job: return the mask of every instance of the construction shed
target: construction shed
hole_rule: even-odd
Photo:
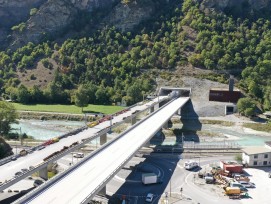
[[[209,101],[213,101],[226,102],[237,103],[241,96],[241,92],[238,90],[234,91],[230,91],[227,89],[210,89],[209,92]]]
[[[229,171],[231,173],[242,173],[243,171],[243,165],[236,163],[238,162],[232,161],[220,161],[220,167],[225,171]]]

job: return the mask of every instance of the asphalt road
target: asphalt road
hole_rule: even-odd
[[[221,204],[230,204],[241,203],[238,201],[233,201],[226,198],[217,197],[215,194],[213,195],[203,189],[200,188],[194,184],[194,175],[197,171],[188,171],[183,168],[183,164],[185,160],[181,159],[179,155],[161,154],[152,154],[143,158],[137,158],[135,157],[127,164],[135,167],[140,166],[139,170],[128,171],[128,176],[126,169],[122,170],[118,175],[107,184],[107,194],[111,195],[113,196],[109,199],[109,203],[115,204],[119,202],[124,195],[129,204],[140,204],[145,203],[147,193],[153,193],[155,196],[152,203],[157,204],[164,200],[167,192],[168,200],[170,200],[176,204],[181,203],[191,203],[214,204],[219,202]],[[162,184],[147,185],[143,185],[137,174],[141,175],[144,170],[149,170],[149,166],[152,166],[153,170],[158,171],[161,175],[163,182]],[[219,157],[201,158],[201,165],[203,169],[206,164],[213,163],[222,160],[229,160],[234,158],[228,156],[223,157]],[[182,195],[183,199],[181,199],[181,194],[180,189],[183,188]],[[128,180],[125,183],[125,178]]]

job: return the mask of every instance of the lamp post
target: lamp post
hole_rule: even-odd
[[[171,176],[170,178],[170,198],[171,196]],[[173,173],[172,169],[169,169],[171,173],[172,171]],[[172,174],[171,175],[172,177]]]

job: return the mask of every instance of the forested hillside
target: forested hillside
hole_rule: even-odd
[[[221,70],[234,74],[236,78],[240,79],[239,87],[246,91],[250,97],[262,104],[264,109],[270,109],[271,103],[271,83],[270,79],[271,69],[271,27],[269,15],[253,16],[237,15],[236,9],[232,15],[229,10],[225,11],[213,9],[206,11],[198,1],[189,0],[179,1],[162,1],[154,6],[156,12],[147,20],[142,21],[132,30],[128,32],[122,31],[111,25],[105,25],[102,20],[96,31],[87,33],[83,36],[70,38],[64,41],[48,41],[38,44],[30,43],[15,51],[7,50],[0,53],[0,91],[2,96],[23,103],[73,103],[75,93],[82,92],[89,96],[89,103],[106,104],[117,102],[124,100],[129,104],[139,101],[144,93],[155,91],[155,79],[157,75],[157,70],[165,70],[174,71],[177,67],[190,63],[196,67],[213,70]],[[121,1],[125,8],[133,9],[134,1]],[[154,1],[147,0],[137,0],[137,5],[143,6]],[[38,75],[41,69],[45,73],[43,77]],[[101,13],[100,16],[106,15]]]

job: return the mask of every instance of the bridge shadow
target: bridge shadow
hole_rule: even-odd
[[[20,192],[7,197],[1,200],[0,201],[1,204],[9,204],[15,202],[15,201],[31,191],[36,187],[31,187],[33,188],[30,188],[26,190],[24,190]]]
[[[160,145],[164,142],[165,138],[166,138],[164,133],[161,131],[159,131],[151,138],[149,143],[155,145]]]
[[[190,130],[197,131],[202,129],[202,125],[200,121],[199,122],[199,117],[197,113],[195,112],[191,99],[181,108],[181,121],[183,125],[182,129],[185,130]]]
[[[161,196],[165,196],[164,191],[169,193],[170,187],[171,177],[175,170],[180,159],[180,154],[156,153],[151,153],[143,155],[138,159],[143,161],[135,164],[133,163],[128,163],[122,170],[118,175],[114,182],[117,182],[117,180],[125,179],[125,183],[123,183],[120,187],[109,199],[108,203],[113,204],[121,204],[124,197],[127,204],[141,203],[145,203],[145,200],[148,193],[151,193],[155,195],[152,203],[158,204],[159,200]],[[144,185],[142,181],[142,175],[147,173],[155,173],[158,178],[157,183]],[[137,160],[137,158],[134,159]]]

